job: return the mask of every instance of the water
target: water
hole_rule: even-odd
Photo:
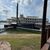
[[[3,29],[4,28],[4,24],[6,23],[0,23],[0,29]]]
[[[8,23],[2,23],[4,22],[0,23],[0,35],[2,33],[3,34],[7,34],[3,31],[6,31],[4,29],[4,25]]]
[[[0,29],[3,29],[5,24],[9,24],[8,23],[2,22],[0,24]]]
[[[7,32],[3,32],[1,33],[0,34],[1,35],[7,35]]]

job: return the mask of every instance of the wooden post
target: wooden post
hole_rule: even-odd
[[[42,27],[42,31],[41,40],[41,49],[46,42],[47,38],[47,34],[45,30],[46,24],[46,18],[47,6],[47,1],[49,0],[44,0],[44,4],[43,15]]]

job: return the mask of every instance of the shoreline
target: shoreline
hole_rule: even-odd
[[[7,32],[1,32],[0,35],[7,35]]]

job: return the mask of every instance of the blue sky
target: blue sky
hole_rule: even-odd
[[[43,6],[44,0],[20,0],[19,4],[19,15],[22,14],[24,14],[24,16],[30,16],[28,15],[33,16],[37,16],[41,18],[43,13]],[[8,18],[15,17],[16,15],[16,4],[19,0],[0,0],[0,20],[6,20]],[[48,5],[47,16],[49,19],[50,21],[50,0],[48,0]]]

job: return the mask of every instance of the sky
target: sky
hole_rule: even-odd
[[[0,0],[0,20],[6,20],[7,18],[16,17],[16,11],[17,1],[19,4],[19,15],[22,14],[25,16],[36,16],[42,18],[43,14],[43,10],[44,0]],[[47,9],[48,7],[47,12],[47,17],[50,21],[50,0],[48,0],[48,5]]]

